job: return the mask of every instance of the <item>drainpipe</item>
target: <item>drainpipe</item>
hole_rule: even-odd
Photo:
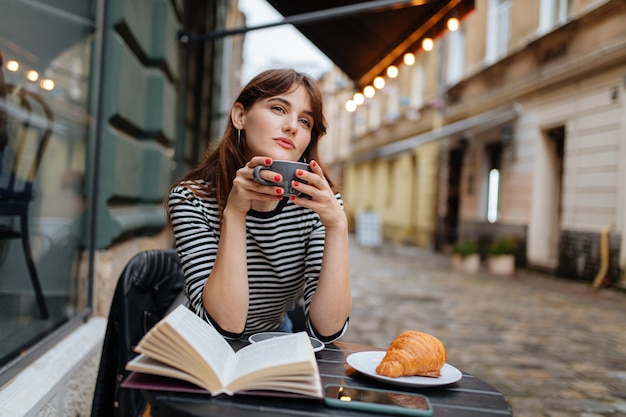
[[[600,268],[594,280],[592,285],[594,289],[598,289],[604,284],[606,275],[608,271],[609,267],[609,234],[612,229],[612,225],[607,225],[602,228],[600,235]]]

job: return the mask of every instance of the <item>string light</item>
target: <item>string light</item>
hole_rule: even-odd
[[[384,88],[385,84],[385,81],[383,77],[379,76],[377,76],[374,80],[373,84],[377,89],[381,89]]]
[[[358,92],[353,96],[353,100],[356,105],[360,105],[364,103],[365,99],[364,95],[362,93]]]
[[[348,100],[346,103],[345,107],[348,112],[353,112],[356,110],[357,106],[357,104],[352,100]]]
[[[34,82],[35,82],[39,79],[39,75],[37,71],[33,70],[29,70],[26,75],[26,78],[31,81]]]
[[[365,97],[370,98],[374,97],[375,93],[375,88],[369,85],[364,88],[363,93]]]
[[[451,31],[455,31],[459,29],[460,25],[460,24],[459,20],[455,17],[448,19],[447,24],[447,28]]]
[[[18,71],[19,67],[19,63],[17,61],[13,60],[9,60],[6,64],[6,69],[9,71],[14,72]]]
[[[424,38],[422,42],[422,47],[425,51],[429,51],[433,49],[434,45],[434,43],[432,39],[430,38]]]
[[[410,53],[406,53],[403,58],[405,64],[410,66],[414,64],[415,62],[415,56],[414,54],[409,52]]]
[[[55,85],[53,81],[49,79],[42,79],[39,84],[42,89],[49,91],[53,90]]]
[[[398,67],[397,67],[394,65],[390,65],[387,69],[387,75],[392,79],[397,77],[399,72]]]

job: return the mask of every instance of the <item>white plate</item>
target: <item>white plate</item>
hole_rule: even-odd
[[[248,340],[252,343],[256,343],[268,339],[287,335],[292,333],[282,332],[262,332],[251,335]],[[310,341],[314,352],[317,352],[324,349],[325,345],[319,339],[309,336]]]
[[[397,385],[419,387],[430,387],[450,384],[456,382],[462,378],[462,373],[456,368],[446,363],[442,368],[440,377],[422,377],[418,376],[393,378],[380,375],[375,371],[376,368],[386,353],[385,351],[365,351],[352,354],[347,357],[347,363],[356,370],[375,379]]]

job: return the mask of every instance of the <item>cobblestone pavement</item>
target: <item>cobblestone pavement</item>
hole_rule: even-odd
[[[420,249],[389,245],[379,248],[364,248],[352,241],[351,246],[351,261],[353,296],[353,307],[349,329],[342,340],[385,347],[403,330],[417,330],[435,335],[446,344],[449,363],[486,381],[501,391],[509,401],[516,417],[562,417],[566,416],[595,417],[601,416],[626,417],[626,291],[613,288],[593,290],[588,284],[523,270],[517,271],[514,277],[498,277],[482,272],[473,277],[452,271],[449,257]]]

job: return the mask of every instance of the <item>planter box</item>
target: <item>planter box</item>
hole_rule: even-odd
[[[468,274],[477,274],[480,269],[480,255],[476,253],[477,254],[471,254],[464,257],[460,255],[456,254],[452,254],[452,266],[455,271],[462,272]]]
[[[515,270],[515,256],[511,254],[506,255],[502,255],[494,256],[492,255],[487,258],[487,268],[488,272],[494,275],[506,276],[510,276],[514,274]]]

